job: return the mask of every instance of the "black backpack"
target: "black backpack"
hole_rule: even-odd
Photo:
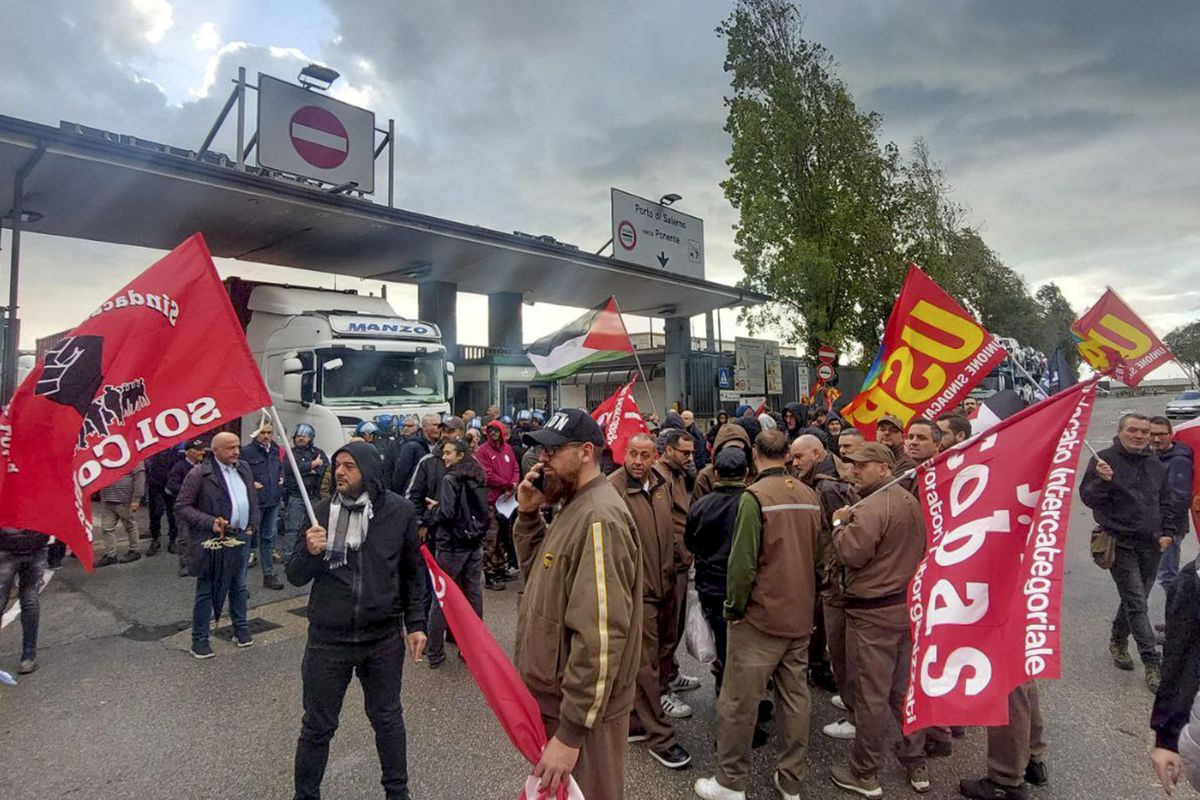
[[[457,481],[460,495],[455,530],[456,537],[466,545],[473,547],[482,543],[490,528],[490,515],[486,500],[481,500],[473,482],[459,478]]]

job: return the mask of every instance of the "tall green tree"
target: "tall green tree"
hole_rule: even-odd
[[[776,301],[746,311],[743,318],[752,329],[769,325],[793,334],[813,352],[822,341],[838,347],[850,341],[877,341],[886,312],[903,276],[904,263],[897,258],[891,214],[892,184],[897,172],[897,151],[878,145],[879,116],[860,112],[844,84],[835,76],[832,56],[819,44],[803,39],[801,15],[794,5],[783,0],[742,0],[717,32],[728,41],[725,67],[731,82],[726,129],[731,136],[730,177],[721,186],[740,216],[736,231],[736,257],[745,270],[740,286],[772,295]]]
[[[1176,328],[1166,335],[1164,342],[1187,372],[1189,378],[1194,385],[1200,385],[1200,320]]]
[[[1078,368],[1079,358],[1075,337],[1069,328],[1077,316],[1058,285],[1052,281],[1038,288],[1035,296],[1041,320],[1040,338],[1032,344],[1050,356],[1056,348],[1061,348],[1072,367]]]

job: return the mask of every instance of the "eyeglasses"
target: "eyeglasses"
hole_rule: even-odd
[[[571,447],[580,447],[585,443],[579,442],[568,442],[558,445],[543,445],[542,447],[544,454],[548,457],[552,457],[561,451]]]

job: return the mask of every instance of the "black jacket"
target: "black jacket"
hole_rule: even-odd
[[[784,426],[789,442],[793,441],[805,432],[805,428],[808,428],[809,414],[809,409],[806,405],[796,402],[785,404],[785,410],[790,411],[793,415],[796,421],[796,427],[792,428],[786,426],[786,416]]]
[[[319,497],[321,483],[324,473],[330,466],[329,459],[321,449],[310,443],[303,447],[293,446],[292,451],[297,463],[306,490],[311,500]],[[284,497],[299,497],[296,479],[292,470],[290,464],[283,464]],[[322,461],[322,465],[315,470],[312,466],[312,462],[318,458]]]
[[[287,457],[282,454],[279,446],[273,439],[265,449],[256,441],[252,441],[241,449],[241,460],[250,466],[255,481],[261,484],[262,488],[258,490],[258,499],[260,507],[268,507],[278,505],[282,496],[283,459]]]
[[[431,452],[432,446],[419,431],[418,434],[404,441],[398,449],[390,481],[392,491],[402,496],[406,494],[408,487],[417,465],[421,458]]]
[[[694,444],[694,461],[697,472],[705,467],[710,462],[707,439],[700,431],[694,421],[691,426],[686,428],[686,432],[692,437]]]
[[[330,570],[324,553],[312,555],[303,543],[296,547],[286,569],[289,582],[299,587],[313,581],[308,603],[309,635],[322,641],[340,643],[366,643],[375,641],[406,629],[409,633],[426,630],[426,570],[420,549],[415,508],[404,498],[386,489],[382,461],[374,447],[364,442],[351,442],[333,454],[333,460],[342,451],[351,455],[361,470],[373,512],[362,547],[348,552],[345,566]],[[318,525],[328,528],[330,501],[321,501],[315,509]]]
[[[1096,524],[1116,537],[1119,545],[1158,549],[1157,539],[1164,535],[1174,537],[1178,535],[1171,506],[1172,494],[1168,481],[1167,468],[1149,449],[1134,454],[1128,451],[1115,439],[1114,446],[1099,452],[1099,456],[1112,467],[1114,473],[1112,481],[1102,481],[1096,469],[1096,457],[1090,460],[1080,486],[1080,498],[1092,510]]]
[[[186,461],[186,457],[182,451],[173,447],[162,451],[146,459],[146,470],[147,486],[151,490],[168,488],[171,471],[178,462]]]
[[[695,557],[695,585],[699,595],[714,598],[725,599],[727,583],[727,567],[739,501],[747,486],[742,482],[719,480],[712,491],[693,503],[690,508],[685,529],[684,541],[687,548]]]
[[[189,461],[186,456],[183,459],[172,465],[166,485],[166,493],[176,496],[180,493],[183,481],[187,475],[196,465]]]
[[[485,513],[488,509],[486,475],[480,463],[469,455],[448,471],[443,467],[443,476],[439,485],[438,504],[434,509],[432,533],[438,552],[455,552],[472,551],[482,546],[482,537],[463,529],[462,518],[470,513],[464,506],[468,501],[465,493],[470,492],[474,494],[473,502],[476,509],[482,509]],[[482,531],[486,532],[488,522],[484,521]]]
[[[430,453],[419,459],[403,495],[415,506],[421,524],[428,528],[434,523],[434,512],[426,507],[426,499],[438,500],[442,479],[447,472],[442,458],[442,447],[440,443],[432,449]]]
[[[188,562],[189,574],[199,577],[208,562],[201,542],[213,537],[212,526],[217,517],[232,519],[232,500],[221,472],[216,467],[215,457],[210,455],[188,472],[182,483],[175,505],[175,515],[188,526]],[[249,520],[246,527],[252,531],[260,514],[253,476],[248,465],[241,460],[234,465],[246,486],[249,505]]]
[[[1189,446],[1181,442],[1172,442],[1171,447],[1157,455],[1166,467],[1170,492],[1169,508],[1177,542],[1189,531],[1189,514],[1192,497],[1192,490],[1194,463],[1194,454]]]
[[[1181,568],[1177,576],[1166,616],[1166,633],[1160,682],[1151,713],[1150,726],[1155,732],[1156,746],[1177,752],[1180,733],[1188,722],[1194,699],[1200,686],[1200,578],[1197,574],[1197,561],[1192,561]]]

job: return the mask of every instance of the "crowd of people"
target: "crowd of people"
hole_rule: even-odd
[[[692,760],[675,731],[694,712],[686,699],[703,681],[680,671],[677,651],[687,636],[711,636],[716,704],[716,772],[695,781],[695,793],[706,800],[743,800],[750,780],[750,751],[775,735],[779,742],[774,784],[784,800],[797,799],[806,780],[812,685],[828,690],[841,716],[821,733],[850,743],[845,758],[827,777],[841,790],[871,799],[883,796],[878,774],[894,754],[915,793],[931,789],[927,759],[948,756],[961,729],[928,729],[904,737],[898,728],[912,654],[905,590],[926,548],[925,523],[916,491],[916,466],[971,437],[975,399],[936,419],[881,417],[872,441],[830,411],[794,402],[777,412],[742,407],[702,430],[691,411],[646,417],[648,432],[632,435],[616,464],[597,423],[582,409],[503,416],[498,410],[360,424],[348,443],[327,456],[305,423],[290,431],[294,472],[265,417],[246,443],[227,432],[158,454],[100,493],[103,568],[142,558],[136,512],[145,499],[150,511],[149,557],[161,552],[163,520],[180,575],[196,578],[191,655],[213,658],[208,629],[225,593],[237,646],[254,645],[247,623],[247,569],[258,566],[265,589],[283,589],[276,565],[295,586],[309,585],[309,638],[303,663],[304,715],[295,764],[296,798],[318,797],[330,744],[351,675],[361,681],[389,798],[408,798],[400,679],[404,652],[438,670],[447,657],[448,631],[418,550],[422,542],[482,618],[485,593],[522,582],[515,665],[539,705],[550,741],[533,773],[552,791],[571,775],[590,800],[622,797],[625,748],[638,743],[665,769],[684,769]],[[1081,500],[1094,511],[1093,556],[1112,576],[1120,599],[1109,649],[1116,668],[1134,669],[1127,642],[1133,636],[1155,701],[1153,763],[1167,788],[1178,782],[1189,747],[1200,761],[1200,732],[1188,718],[1200,679],[1200,584],[1195,563],[1178,564],[1191,501],[1192,452],[1174,439],[1168,419],[1124,414],[1113,446],[1093,457],[1080,484]],[[1012,691],[1008,726],[988,729],[986,776],[960,783],[961,795],[982,800],[1021,800],[1028,784],[1047,784],[1046,749],[1036,683]],[[0,598],[19,582],[24,639],[20,673],[36,670],[38,586],[51,558],[47,536],[7,530],[0,538]],[[1166,625],[1151,624],[1146,600],[1157,581],[1169,596]],[[240,553],[240,567],[222,572],[213,568],[213,541]]]

